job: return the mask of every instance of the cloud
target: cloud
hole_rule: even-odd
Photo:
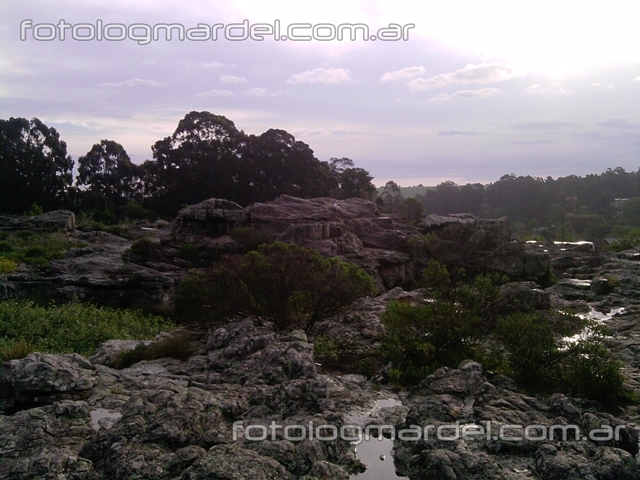
[[[249,82],[247,81],[249,80],[244,77],[240,77],[231,75],[220,75],[219,79],[221,83],[242,84]]]
[[[124,88],[147,87],[163,87],[167,84],[158,82],[136,78],[137,79],[133,79],[121,82],[114,83],[110,82],[105,82],[94,85],[101,88]]]
[[[478,135],[482,134],[481,132],[467,131],[450,130],[448,131],[442,131],[438,132],[438,135],[462,135],[466,136],[471,135]]]
[[[494,83],[508,80],[525,74],[510,66],[501,64],[484,64],[476,65],[470,64],[462,69],[444,74],[440,74],[427,79],[418,78],[411,80],[408,84],[410,89],[418,91],[441,87],[453,84],[486,83]]]
[[[487,98],[492,97],[498,94],[501,90],[494,88],[483,88],[485,89],[471,90],[463,90],[457,91],[452,94],[440,94],[428,100],[429,103],[435,104],[439,104],[448,102],[460,98]]]
[[[325,69],[323,68],[315,68],[317,69],[310,70],[294,75],[286,82],[290,84],[311,83],[336,84],[353,81],[349,75],[349,70],[340,68]]]
[[[640,129],[640,124],[631,122],[626,118],[614,118],[598,122],[598,125],[605,127],[626,130],[633,130]]]
[[[232,96],[235,94],[234,93],[228,90],[210,90],[212,91],[203,92],[196,95],[197,97],[202,99],[210,97],[221,96],[225,97],[226,96]]]
[[[206,68],[218,68],[223,66],[223,63],[216,61],[212,62],[202,62],[198,65],[201,67]]]
[[[266,89],[262,88],[256,88],[248,90],[245,93],[248,95],[258,97],[274,97],[279,96],[287,92],[278,91],[272,92],[271,92]]]
[[[554,83],[550,86],[546,87],[542,87],[538,84],[533,84],[525,88],[525,91],[529,94],[545,94],[547,93],[564,95],[573,91],[562,88],[558,83]],[[599,83],[595,83],[591,86],[599,86]]]
[[[634,81],[640,81],[640,76],[636,77],[635,77]]]
[[[600,86],[600,83],[598,82],[594,83],[593,82],[592,86],[596,87]]]
[[[577,127],[579,124],[571,122],[549,121],[529,121],[531,122],[526,122],[515,124],[515,127],[519,128],[530,129],[553,129],[573,127]]]
[[[412,78],[425,72],[424,67],[420,66],[414,66],[395,71],[385,73],[380,79],[380,82],[395,81],[395,80]]]

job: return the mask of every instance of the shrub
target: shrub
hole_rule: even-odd
[[[241,245],[246,252],[256,250],[260,245],[273,243],[273,240],[269,236],[253,227],[241,227],[230,232],[229,236]]]
[[[519,383],[529,386],[533,385],[539,387],[548,382],[549,375],[546,369],[551,366],[558,356],[558,351],[552,330],[545,318],[538,314],[522,313],[516,313],[500,320],[497,326],[497,335],[509,352],[510,373]]]
[[[0,253],[8,253],[13,251],[14,249],[11,243],[6,241],[0,241]]]
[[[270,245],[263,245],[256,251],[251,252],[241,259],[231,256],[205,273],[193,273],[181,283],[176,300],[176,313],[181,319],[188,318],[217,322],[237,314],[256,315],[272,320],[279,330],[303,328],[309,335],[319,320],[339,314],[357,299],[374,291],[373,281],[366,273],[357,267],[335,258],[325,259],[318,252],[295,245],[276,242]]]
[[[153,258],[155,258],[159,255],[160,246],[152,241],[146,238],[142,238],[133,243],[129,251],[129,253],[138,257],[141,261],[145,262]]]
[[[145,315],[137,311],[127,310],[114,310],[89,304],[75,303],[60,305],[38,306],[32,302],[9,300],[0,303],[0,341],[14,343],[22,341],[30,345],[37,351],[53,353],[79,353],[83,355],[90,355],[107,339],[142,339],[151,338],[161,331],[173,328],[171,323],[157,316]]]
[[[134,364],[144,360],[152,360],[164,358],[172,358],[182,360],[189,358],[193,354],[194,349],[188,338],[183,335],[179,335],[166,338],[160,341],[147,344],[141,343],[134,349],[121,352],[113,366],[114,368],[119,369],[127,368]]]
[[[4,274],[9,273],[15,270],[17,266],[16,265],[12,260],[0,256],[0,274]]]
[[[20,359],[26,357],[30,353],[34,351],[34,348],[30,345],[23,341],[5,341],[0,343],[0,364],[7,361],[14,359]]]

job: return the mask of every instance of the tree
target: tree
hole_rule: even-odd
[[[244,133],[237,130],[233,122],[225,117],[206,112],[192,111],[181,120],[173,135],[155,143],[152,147],[154,161],[144,163],[146,188],[152,196],[159,213],[173,216],[184,204],[194,204],[211,197],[225,198],[233,200],[237,191],[238,177],[243,170],[238,153],[238,146],[244,138]]]
[[[103,195],[117,206],[123,205],[130,201],[140,200],[140,183],[141,169],[132,163],[123,146],[111,140],[102,140],[99,144],[95,144],[87,154],[78,159],[79,167],[79,174],[77,178],[77,184],[86,186],[91,193]]]
[[[74,162],[67,153],[67,146],[54,128],[49,128],[37,118],[30,120],[12,117],[8,120],[0,120],[0,211],[18,214],[25,212],[35,202],[45,210],[51,210],[63,207],[67,188],[72,182],[72,170]]]
[[[403,196],[399,186],[393,181],[388,181],[382,191],[379,195],[376,201],[380,207],[381,211],[388,213],[404,213],[405,205]]]
[[[373,177],[364,169],[355,167],[353,160],[345,157],[339,158],[332,157],[329,161],[332,176],[336,179],[337,187],[334,196],[340,199],[344,199],[356,197],[374,201],[376,194],[376,188],[372,183]]]

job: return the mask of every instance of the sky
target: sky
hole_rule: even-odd
[[[57,129],[73,157],[83,155],[104,138],[121,143],[136,164],[152,158],[151,145],[173,133],[181,119],[190,111],[207,111],[226,117],[247,134],[259,134],[271,128],[284,129],[310,146],[319,160],[346,156],[371,173],[377,186],[393,180],[402,185],[435,185],[444,181],[489,183],[507,174],[553,177],[599,173],[619,166],[635,172],[640,166],[640,1],[457,0],[440,1],[326,0],[317,2],[293,0],[178,1],[122,0],[23,0],[0,4],[0,118],[35,117]],[[169,40],[162,25],[174,25]],[[351,40],[349,25],[358,25]]]

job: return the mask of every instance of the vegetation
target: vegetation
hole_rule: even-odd
[[[249,252],[244,258],[229,257],[206,273],[196,272],[182,282],[176,300],[177,315],[183,320],[217,322],[236,314],[255,315],[270,319],[279,330],[302,328],[309,334],[318,321],[340,313],[357,299],[374,291],[373,282],[367,274],[355,266],[335,258],[323,258],[318,252],[295,245],[276,242],[269,245],[263,245],[256,251]]]
[[[32,349],[36,351],[54,353],[69,353],[74,352],[89,356],[106,340],[115,338],[126,339],[146,339],[151,338],[161,331],[173,329],[172,323],[156,316],[145,315],[137,311],[125,310],[115,310],[77,302],[61,305],[39,306],[32,302],[11,300],[0,302],[0,360],[5,361],[18,352],[27,352]]]
[[[116,361],[113,367],[119,369],[127,368],[134,364],[144,360],[153,360],[163,358],[172,358],[182,360],[189,358],[194,353],[194,347],[185,335],[178,335],[165,338],[165,339],[147,344],[141,343],[134,349],[121,352]]]
[[[32,266],[48,266],[49,261],[64,258],[66,251],[70,248],[83,246],[86,244],[71,239],[60,233],[54,233],[36,234],[30,231],[22,230],[11,234],[3,235],[4,240],[0,241],[0,273],[7,273],[15,269],[17,264],[22,263]]]
[[[422,305],[412,305],[400,302],[391,302],[382,318],[387,331],[381,339],[380,351],[386,360],[393,363],[393,382],[405,385],[416,384],[441,366],[457,367],[462,360],[471,358],[482,363],[487,370],[512,376],[522,387],[535,391],[568,391],[573,394],[607,402],[617,401],[626,395],[620,363],[604,345],[604,332],[602,328],[568,314],[528,312],[513,312],[502,300],[494,279],[481,275],[470,282],[464,281],[464,272],[460,270],[451,272],[433,260],[425,271],[423,282],[429,290],[432,300]],[[566,344],[561,338],[586,328],[590,335],[576,342]]]

